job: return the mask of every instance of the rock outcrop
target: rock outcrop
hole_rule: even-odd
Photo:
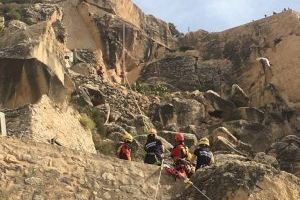
[[[176,55],[171,55],[161,59],[162,60],[155,61],[144,67],[143,71],[141,73],[141,80],[154,84],[157,81],[167,85],[172,85],[176,89],[193,91],[196,90],[205,91],[211,89],[219,92],[221,90],[221,86],[225,84],[224,81],[230,82],[230,79],[224,79],[224,76],[229,77],[230,71],[232,67],[230,62],[222,60],[215,60],[203,61],[196,57],[187,55],[178,55],[174,54]]]
[[[146,15],[131,1],[124,0],[120,1],[111,0],[107,1],[102,0],[98,1],[87,0],[83,1],[66,1],[62,3],[63,10],[67,13],[63,20],[66,26],[66,30],[69,35],[67,38],[67,46],[71,49],[90,49],[98,53],[98,60],[101,60],[103,66],[109,77],[116,81],[121,81],[119,77],[124,67],[129,74],[130,79],[136,80],[138,75],[136,73],[141,63],[147,62],[154,58],[158,58],[165,53],[176,47],[176,30],[174,31],[174,27],[150,15]],[[78,32],[78,25],[84,27],[84,30]],[[123,63],[123,46],[125,50],[125,63]],[[81,41],[76,40],[80,37],[85,39]]]
[[[209,90],[213,90],[219,93],[224,97],[230,97],[232,84],[236,83],[243,89],[244,93],[240,91],[239,97],[231,98],[237,107],[257,107],[280,119],[281,123],[286,123],[290,124],[289,130],[293,130],[287,134],[294,134],[299,123],[299,95],[295,86],[299,84],[296,76],[300,73],[295,67],[300,62],[296,55],[299,50],[299,13],[292,10],[288,10],[281,13],[250,23],[218,33],[208,33],[204,31],[189,33],[179,39],[179,47],[175,53],[169,54],[161,59],[145,65],[142,71],[140,80],[154,84],[158,82],[167,86],[171,89],[191,90],[200,89],[203,91]],[[271,64],[269,68],[264,69],[261,63],[256,60],[260,57],[268,58]],[[291,46],[288,51],[285,50],[287,46]],[[284,132],[284,125],[280,125]]]
[[[211,199],[219,200],[226,199],[239,200],[237,199],[258,200],[281,199],[286,200],[299,198],[299,179],[292,175],[287,173],[281,172],[269,166],[246,160],[245,158],[232,155],[223,155],[221,154],[216,156],[217,164],[211,167],[205,168],[198,170],[192,179],[196,187],[197,187],[207,196]],[[176,199],[206,199],[201,193],[191,186],[190,186]]]
[[[50,99],[46,96],[43,96],[40,101],[33,105],[24,106],[18,109],[10,110],[4,110],[6,115],[8,135],[14,137],[21,139],[22,138],[32,139],[33,140],[50,144],[51,143],[55,143],[62,146],[81,151],[86,151],[92,153],[96,153],[90,130],[85,130],[79,121],[81,117],[77,111],[74,108],[67,106],[61,108],[52,103]]]
[[[40,6],[40,4],[28,6],[27,9],[31,9],[40,14],[43,13],[44,18],[40,19],[36,24],[28,25],[19,21],[11,21],[1,34],[0,53],[0,78],[1,82],[0,93],[0,108],[16,108],[28,104],[37,102],[45,93],[55,101],[60,103],[66,98],[66,94],[72,90],[72,85],[67,84],[68,79],[65,75],[64,70],[64,55],[65,51],[64,47],[56,38],[54,23],[59,23],[63,14],[59,8],[52,4]],[[47,14],[44,14],[45,10],[47,10]]]
[[[145,154],[143,147],[150,127],[156,128],[166,150],[165,155],[166,163],[172,162],[168,158],[176,132],[184,132],[186,144],[192,151],[201,137],[210,138],[211,149],[216,155],[216,163],[198,170],[191,179],[200,190],[212,199],[295,199],[299,199],[299,178],[289,173],[299,176],[299,147],[300,113],[298,85],[299,43],[299,14],[290,10],[271,17],[218,33],[210,33],[201,30],[184,35],[178,32],[174,25],[145,14],[130,0],[43,0],[38,3],[17,3],[0,4],[0,111],[5,113],[9,138],[0,138],[0,199],[153,199],[157,184],[160,167],[142,164]],[[158,199],[204,199],[202,194],[190,185],[183,186],[183,182],[169,177],[163,169]],[[132,145],[132,163],[102,155],[114,156],[125,132],[131,133],[135,139]],[[7,7],[18,14],[13,17]],[[129,79],[130,86],[124,76]]]
[[[5,200],[10,199],[72,199],[124,199],[149,200],[154,198],[160,168],[156,166],[133,162],[124,161],[109,157],[98,155],[88,154],[82,151],[73,151],[66,148],[53,146],[26,141],[21,142],[16,140],[0,138],[0,170],[1,174],[0,187],[0,198]],[[164,173],[161,178],[159,190],[157,199],[172,199],[182,187],[180,181],[176,184],[173,178]]]
[[[281,140],[273,144],[272,145],[268,151],[268,154],[273,156],[276,157],[282,170],[292,173],[298,176],[299,178],[300,174],[300,140],[298,136],[294,135],[290,135],[285,137]]]
[[[155,194],[160,167],[133,162],[124,161],[100,155],[93,155],[60,147],[26,141],[19,141],[11,139],[0,138],[0,169],[1,173],[0,188],[0,194],[2,199],[20,199],[43,198],[58,199],[56,198],[71,199],[79,198],[84,199],[94,198],[111,199],[153,199]],[[216,156],[216,165],[198,170],[192,179],[195,185],[204,193],[212,199],[270,199],[279,198],[285,200],[293,200],[299,199],[299,178],[287,173],[278,171],[270,166],[249,161],[244,157],[230,154],[226,155],[221,154]],[[174,178],[168,175],[163,171],[161,178],[157,199],[205,199],[202,195],[190,185],[186,185],[180,180],[175,181]]]

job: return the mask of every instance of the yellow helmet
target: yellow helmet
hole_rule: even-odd
[[[200,139],[198,144],[201,145],[205,145],[210,146],[210,143],[208,138],[206,137]]]
[[[130,133],[126,132],[123,136],[123,139],[126,143],[126,141],[131,142],[133,142],[133,137]]]
[[[156,135],[157,133],[156,129],[152,128],[150,128],[149,132],[148,130],[148,135]]]

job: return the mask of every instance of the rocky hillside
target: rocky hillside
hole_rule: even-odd
[[[154,198],[159,171],[159,167],[133,162],[123,161],[100,155],[93,155],[58,147],[26,141],[19,141],[1,138],[0,141],[0,168],[1,174],[0,189],[0,199],[126,199],[149,200]],[[245,158],[227,155],[220,155],[217,159],[219,164],[205,171],[199,171],[195,176],[195,183],[208,195],[213,199],[253,199],[270,200],[275,198],[284,200],[295,199],[299,199],[300,195],[299,193],[300,185],[299,179],[292,175],[277,170],[267,165],[246,161]],[[203,196],[190,186],[178,181],[163,172],[162,174],[158,196],[158,199],[202,199]]]
[[[205,136],[210,139],[212,151],[216,154],[216,164],[197,171],[191,179],[195,186],[212,199],[284,199],[288,200],[299,199],[300,153],[300,116],[298,86],[299,44],[300,28],[299,13],[291,10],[219,33],[210,33],[202,30],[185,34],[178,32],[174,25],[145,14],[130,0],[64,0],[14,1],[0,2],[0,112],[5,113],[8,138],[0,137],[0,199],[153,199],[158,179],[159,167],[142,164],[145,153],[142,148],[133,147],[133,162],[122,161],[114,158],[120,140],[125,132],[130,132],[141,146],[145,143],[147,134],[146,128],[151,127],[158,129],[158,135],[168,152],[173,148],[175,132],[183,132],[188,147],[193,150],[200,138]],[[158,199],[205,199],[197,189],[167,175],[163,169]],[[269,59],[271,65],[258,61],[261,56]],[[124,82],[123,71],[127,74],[130,84]]]

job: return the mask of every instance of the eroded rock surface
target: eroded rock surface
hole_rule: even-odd
[[[217,163],[216,165],[198,170],[192,179],[197,187],[206,195],[210,198],[218,200],[225,199],[230,199],[234,200],[243,199],[258,199],[262,200],[275,199],[295,199],[299,198],[299,179],[293,175],[283,172],[281,172],[267,165],[259,164],[241,157],[220,154],[216,156]],[[190,185],[178,199],[205,199],[205,197]]]
[[[23,142],[15,140],[0,138],[0,159],[1,157],[0,166],[1,177],[0,186],[0,195],[1,199],[33,199],[37,198],[41,199],[91,199],[102,199],[133,199],[140,200],[142,199],[149,200],[154,198],[159,170],[159,166],[147,165],[140,163],[123,161],[100,155],[87,154],[82,151],[73,151],[62,147],[58,147],[37,143],[27,141]],[[170,199],[177,194],[176,189],[182,187],[180,182],[174,185],[174,179],[163,172],[161,179],[158,199]],[[14,176],[14,181],[10,178]]]

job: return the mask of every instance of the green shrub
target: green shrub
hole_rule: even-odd
[[[105,135],[106,131],[106,129],[104,125],[106,119],[104,118],[107,116],[103,116],[103,114],[96,109],[92,108],[89,114],[90,117],[92,118],[96,125],[97,131],[99,133],[102,135]]]
[[[1,6],[0,7],[0,15],[4,16],[5,20],[21,20],[24,12],[24,7],[20,5],[14,4],[5,4]]]
[[[21,20],[21,15],[19,11],[17,10],[12,10],[11,12],[7,13],[7,19],[10,20]]]
[[[88,116],[85,114],[79,119],[79,120],[83,127],[86,129],[90,130],[94,130],[96,126],[95,122]]]
[[[133,84],[133,89],[140,93],[144,94],[145,95],[151,95],[164,96],[169,92],[168,88],[162,85],[152,85],[140,82],[136,82],[134,86]]]

